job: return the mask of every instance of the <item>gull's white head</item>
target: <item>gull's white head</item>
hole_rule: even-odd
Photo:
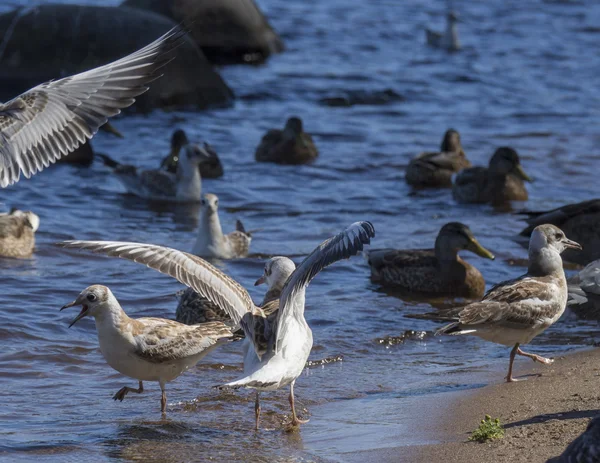
[[[73,326],[79,320],[87,316],[97,317],[105,311],[110,311],[111,302],[115,299],[112,293],[108,287],[100,285],[94,285],[88,287],[80,293],[76,300],[62,307],[60,310],[75,306],[82,306],[81,312],[77,316],[70,324],[69,327]]]
[[[551,224],[544,224],[538,226],[534,229],[530,238],[529,247],[529,273],[538,274],[548,274],[558,270],[562,270],[562,259],[559,255],[567,248],[582,250],[581,245],[567,238],[561,229]]]
[[[9,214],[14,216],[26,218],[28,224],[32,229],[35,233],[38,230],[40,222],[39,216],[34,213],[30,211],[24,211],[17,209],[12,209]]]
[[[293,261],[287,257],[277,256],[268,260],[265,266],[263,275],[255,282],[255,286],[265,283],[268,284],[269,289],[276,288],[282,288],[285,283],[291,274],[295,271],[296,267]]]
[[[208,193],[203,195],[201,203],[204,212],[209,215],[216,214],[218,210],[219,199],[218,199],[217,195]]]
[[[186,144],[183,148],[183,150],[180,156],[179,163],[186,169],[198,168],[199,165],[209,159],[211,159],[211,155],[205,148],[200,146],[196,144]]]

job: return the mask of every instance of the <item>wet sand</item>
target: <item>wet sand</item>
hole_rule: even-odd
[[[485,461],[544,462],[549,458],[560,454],[572,440],[584,431],[590,419],[600,413],[600,348],[556,358],[554,364],[549,367],[537,364],[529,367],[521,363],[517,367],[518,377],[528,380],[509,384],[501,382],[502,376],[486,387],[465,392],[436,394],[427,411],[436,409],[431,415],[423,414],[422,432],[429,434],[439,443],[434,444],[398,447],[348,454],[346,461],[411,462],[415,463],[436,461],[469,463]],[[505,428],[506,433],[503,439],[485,443],[467,442],[468,437],[486,414],[500,419]]]

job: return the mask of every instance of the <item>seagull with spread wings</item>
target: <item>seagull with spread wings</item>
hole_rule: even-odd
[[[5,103],[0,105],[0,186],[5,187],[18,181],[21,173],[28,178],[65,156],[93,137],[98,130],[107,120],[135,102],[135,98],[146,91],[149,83],[160,77],[159,71],[173,58],[172,51],[183,42],[186,30],[177,26],[149,45],[115,62],[75,75],[41,84]]]
[[[102,241],[67,241],[60,244],[64,247],[84,249],[137,262],[171,276],[224,309],[236,324],[240,324],[245,333],[244,378],[224,385],[229,388],[251,388],[257,391],[255,409],[257,429],[260,415],[259,392],[275,390],[290,385],[289,399],[292,415],[291,427],[304,423],[296,415],[293,390],[295,381],[303,370],[312,347],[312,332],[304,317],[306,287],[322,269],[342,259],[347,259],[361,251],[375,234],[374,226],[368,221],[354,223],[340,233],[324,241],[307,256],[297,268],[290,259],[283,257],[272,258],[265,267],[265,279],[280,277],[271,272],[287,272],[288,276],[278,301],[271,301],[264,307],[256,307],[248,293],[241,285],[204,260],[191,254],[165,247],[138,243]]]

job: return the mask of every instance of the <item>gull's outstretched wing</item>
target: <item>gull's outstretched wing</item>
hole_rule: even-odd
[[[295,297],[300,290],[304,289],[319,272],[326,267],[342,259],[347,259],[361,251],[364,245],[370,243],[370,239],[375,236],[375,231],[373,226],[369,221],[355,222],[342,232],[320,244],[298,267],[290,276],[286,282],[280,296],[280,306],[277,316],[277,323],[275,351],[280,349],[280,341],[284,336],[287,329],[287,318],[298,315],[297,310],[304,310],[295,304]]]
[[[0,186],[5,187],[18,181],[21,173],[28,178],[72,151],[92,137],[108,119],[134,103],[136,97],[145,92],[149,83],[161,76],[158,71],[173,58],[171,51],[182,43],[186,31],[179,26],[174,28],[152,43],[132,54],[109,64],[72,76],[38,85],[5,104],[0,104]]]
[[[230,316],[237,326],[246,312],[253,311],[255,306],[248,292],[237,282],[204,260],[196,256],[170,248],[149,244],[126,242],[100,241],[66,241],[57,244],[62,247],[83,249],[113,257],[119,257],[143,264],[162,273],[169,275],[219,306]]]

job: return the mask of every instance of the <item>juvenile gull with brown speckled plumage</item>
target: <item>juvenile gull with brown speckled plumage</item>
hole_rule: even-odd
[[[528,343],[558,320],[564,311],[567,303],[567,285],[560,254],[567,248],[581,249],[581,245],[568,239],[562,231],[553,225],[547,224],[536,227],[531,236],[529,247],[529,263],[528,272],[519,278],[501,283],[492,288],[481,301],[467,305],[458,314],[456,321],[440,329],[436,334],[449,334],[453,335],[472,334],[485,340],[509,346],[514,346],[511,352],[507,380],[509,382],[515,381],[512,372],[515,355],[522,355],[545,364],[550,364],[554,360],[521,351],[519,345]]]
[[[128,317],[109,288],[99,285],[93,285],[82,291],[75,301],[62,307],[61,310],[78,305],[83,306],[80,314],[71,322],[70,327],[85,316],[91,316],[95,318],[101,353],[110,366],[121,373],[139,381],[139,389],[125,386],[114,395],[113,399],[122,401],[129,392],[143,393],[143,381],[158,381],[162,392],[161,399],[161,412],[166,414],[166,383],[172,381],[197,363],[214,348],[233,337],[231,328],[220,322],[214,322],[189,326],[170,320],[148,317],[136,319]]]
[[[374,235],[374,228],[370,222],[356,222],[341,232],[323,242],[307,256],[297,269],[291,260],[285,257],[272,258],[265,268],[265,279],[279,280],[278,275],[289,275],[285,280],[280,299],[267,304],[267,310],[256,307],[247,291],[233,279],[199,257],[169,248],[139,243],[88,241],[69,241],[61,243],[63,247],[84,249],[138,262],[175,278],[224,309],[236,324],[240,324],[245,334],[244,378],[222,385],[228,388],[250,388],[260,391],[272,391],[290,385],[289,401],[292,413],[291,427],[303,423],[296,414],[293,388],[296,380],[303,370],[312,346],[312,332],[304,316],[306,288],[312,279],[323,269],[339,260],[348,258],[362,250]],[[255,410],[257,428],[260,414],[260,408],[257,395]]]
[[[33,252],[35,244],[35,233],[39,226],[39,217],[31,211],[22,211],[17,209],[13,209],[8,213],[0,214],[0,256],[19,258],[26,258],[31,256]]]

